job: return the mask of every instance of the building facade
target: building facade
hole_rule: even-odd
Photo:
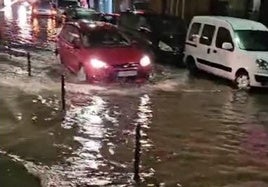
[[[250,19],[263,22],[264,24],[268,25],[268,0],[138,0],[150,3],[150,8],[154,10],[155,12],[172,15],[175,15],[183,19],[188,23],[194,15],[215,15],[230,16]],[[131,7],[133,3],[137,0],[89,0],[90,3],[90,7],[94,8],[99,11],[108,13],[115,12],[125,11]]]
[[[186,22],[189,22],[193,16],[198,15],[217,15],[237,17],[250,19],[263,22],[264,24],[268,25],[268,0],[154,0],[154,4],[158,4],[161,8],[157,10],[167,14],[175,15],[180,17],[186,20]]]

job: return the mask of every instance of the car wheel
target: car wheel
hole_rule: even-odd
[[[81,67],[77,74],[77,78],[79,82],[83,82],[87,81],[87,78],[84,67],[82,65]]]
[[[247,90],[250,89],[250,79],[248,73],[245,71],[240,71],[242,72],[238,72],[236,76],[235,81],[236,88],[243,90]]]
[[[195,62],[193,58],[189,57],[188,56],[186,63],[186,65],[190,73],[190,74],[195,75],[198,71],[198,69]]]

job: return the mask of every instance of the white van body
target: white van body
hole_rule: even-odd
[[[213,16],[197,16],[192,19],[189,27],[185,44],[184,61],[188,67],[194,66],[196,68],[233,81],[245,81],[243,79],[239,80],[241,78],[241,74],[247,76],[248,86],[255,87],[268,87],[268,29],[261,23],[249,20],[229,17]]]

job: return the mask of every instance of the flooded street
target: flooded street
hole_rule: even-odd
[[[16,2],[11,6],[0,10],[0,35],[4,40],[0,41],[15,48],[27,50],[31,53],[32,69],[32,77],[27,76],[27,57],[14,57],[0,52],[0,175],[1,187],[39,187],[131,186],[234,187],[268,187],[268,93],[249,93],[231,88],[230,84],[211,76],[191,77],[186,69],[156,64],[156,74],[153,81],[142,85],[130,84],[92,85],[76,84],[72,75],[67,76],[66,89],[66,113],[61,112],[61,66],[53,52],[55,48],[54,40],[58,29],[55,20],[47,18],[31,19],[29,4]],[[140,173],[141,180],[138,185],[133,179],[133,166],[135,143],[135,129],[139,123],[141,127],[141,161]]]

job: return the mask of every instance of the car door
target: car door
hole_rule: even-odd
[[[214,58],[218,65],[218,68],[222,71],[221,74],[223,77],[227,78],[231,78],[232,72],[232,65],[235,54],[234,55],[234,45],[232,37],[230,32],[229,29],[223,27],[219,27],[217,33],[215,44],[215,49],[213,49],[213,54]],[[228,43],[232,45],[233,47],[233,48],[227,49],[223,49],[223,45],[224,43]]]
[[[199,39],[201,34],[200,34],[202,26],[203,25],[199,22],[195,22],[195,21],[191,23],[190,28],[188,31],[186,40],[185,45],[185,54],[186,56],[191,55],[195,57],[196,59],[196,54],[200,53],[199,52],[199,49],[197,47],[198,43],[198,39]]]
[[[80,33],[79,29],[75,26],[72,25],[71,28],[71,30],[69,34],[69,42],[67,47],[68,51],[68,63],[70,68],[73,72],[77,72],[79,69],[79,60],[77,59],[80,59],[79,54],[80,54],[81,40]]]
[[[68,49],[70,44],[69,43],[69,36],[72,28],[71,25],[67,24],[66,24],[61,31],[59,35],[58,42],[57,46],[61,61],[61,63],[65,64],[67,66],[69,62],[68,63],[69,58],[69,54]]]
[[[215,58],[215,55],[213,54],[213,50],[215,47],[214,43],[215,39],[215,35],[216,27],[215,25],[208,24],[204,24],[202,32],[200,37],[199,42],[197,46],[198,50],[197,51],[197,57],[198,67],[203,70],[214,74],[216,75],[223,76],[220,74],[222,74],[221,70],[218,68],[217,61]]]

